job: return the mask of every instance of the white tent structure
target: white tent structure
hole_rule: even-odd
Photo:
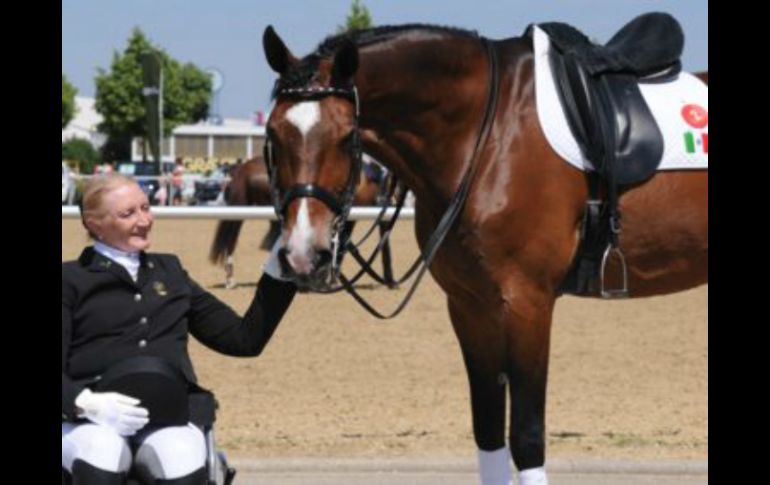
[[[216,124],[203,121],[196,124],[180,125],[173,129],[171,136],[163,139],[162,160],[170,163],[180,157],[188,163],[199,158],[202,162],[205,158],[212,164],[210,168],[216,166],[215,161],[229,161],[234,162],[238,158],[245,160],[261,155],[265,137],[265,126],[259,124],[253,119],[243,119],[227,118]],[[132,160],[142,160],[142,149],[144,140],[140,138],[134,138],[132,145]]]

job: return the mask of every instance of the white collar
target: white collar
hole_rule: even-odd
[[[140,252],[126,252],[107,245],[97,240],[94,245],[94,250],[124,267],[135,281],[137,280],[138,270],[140,263]]]

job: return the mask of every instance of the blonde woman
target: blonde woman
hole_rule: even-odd
[[[123,484],[132,465],[146,482],[184,485],[205,483],[205,444],[203,432],[189,420],[195,412],[192,395],[205,391],[198,387],[187,347],[189,335],[218,352],[234,356],[258,356],[268,342],[296,293],[295,284],[277,279],[280,271],[274,252],[257,287],[254,299],[243,318],[192,280],[175,255],[148,253],[153,220],[147,196],[132,179],[115,174],[94,178],[85,188],[81,206],[82,223],[95,243],[83,251],[78,260],[62,263],[62,465],[74,484]]]

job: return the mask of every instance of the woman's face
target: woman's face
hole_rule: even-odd
[[[149,234],[153,223],[153,218],[150,212],[150,205],[146,194],[134,183],[121,185],[106,193],[102,198],[100,210],[101,215],[89,219],[89,228],[102,242],[112,247],[128,252],[133,252],[145,250],[150,246]]]

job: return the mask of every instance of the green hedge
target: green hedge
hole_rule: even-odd
[[[73,138],[62,143],[62,160],[77,164],[80,173],[89,174],[93,172],[93,166],[99,163],[99,155],[97,151],[89,141],[78,138]]]

